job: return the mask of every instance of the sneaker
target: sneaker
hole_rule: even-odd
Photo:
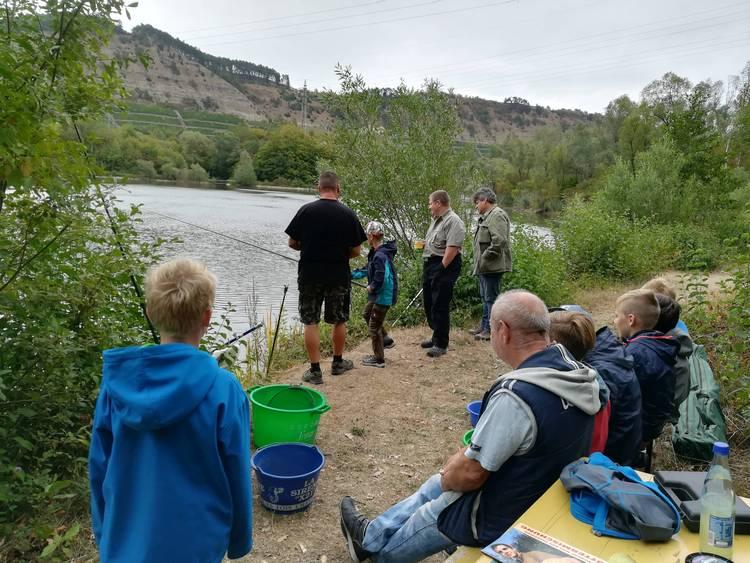
[[[341,529],[347,541],[348,551],[353,562],[360,563],[368,559],[372,554],[364,549],[362,546],[369,520],[358,511],[352,497],[344,496],[340,503],[340,519]]]
[[[312,368],[308,368],[305,372],[302,377],[303,382],[311,383],[317,385],[323,384],[322,370],[313,370]]]
[[[339,375],[345,372],[354,368],[354,363],[350,360],[343,359],[341,360],[332,362],[331,375]]]
[[[469,330],[469,332],[471,335],[475,335],[479,334],[484,331],[480,325],[479,327]]]
[[[483,331],[478,333],[474,336],[475,340],[482,341],[489,341],[491,338],[490,332],[486,330]]]
[[[385,336],[383,342],[384,348],[389,349],[394,348],[396,344],[394,340],[389,336]]]
[[[421,342],[420,345],[422,348],[427,349],[431,348],[435,345],[434,344],[432,339],[428,339]]]
[[[362,365],[373,367],[384,368],[385,364],[384,360],[377,359],[374,355],[366,355],[362,360]]]
[[[432,346],[427,352],[427,356],[434,358],[440,357],[441,356],[447,353],[447,349],[436,346]]]

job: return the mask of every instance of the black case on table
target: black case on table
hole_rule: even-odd
[[[678,508],[681,514],[684,525],[692,532],[698,533],[700,526],[700,513],[701,509],[700,498],[706,473],[689,471],[656,471],[654,480],[663,492],[668,495]],[[750,534],[750,508],[740,498],[736,496],[736,507],[735,534],[744,535]]]

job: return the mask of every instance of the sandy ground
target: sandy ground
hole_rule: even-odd
[[[325,384],[316,388],[325,395],[332,410],[322,416],[316,443],[326,456],[326,465],[320,475],[313,504],[306,512],[285,516],[274,515],[261,506],[256,491],[253,553],[240,561],[337,562],[349,561],[339,524],[338,505],[342,495],[352,495],[366,515],[373,517],[412,492],[461,446],[461,437],[470,426],[465,404],[481,397],[494,379],[510,368],[495,358],[488,342],[477,342],[464,330],[453,330],[450,350],[446,356],[436,359],[427,358],[418,343],[430,334],[426,326],[392,331],[397,347],[386,351],[386,369],[361,366],[361,357],[371,352],[369,342],[363,342],[344,356],[355,361],[356,369],[339,376],[329,376],[330,360],[323,363]],[[605,289],[589,288],[575,300],[593,314],[597,326],[611,324],[615,298],[626,287]],[[655,468],[689,467],[675,458],[666,433],[657,446]],[[277,383],[298,383],[306,366],[297,366],[275,377]],[[710,291],[718,291],[721,275],[709,279]],[[679,288],[678,273],[665,274]],[[442,561],[444,557],[436,555],[428,561]],[[747,496],[745,484],[737,489]]]

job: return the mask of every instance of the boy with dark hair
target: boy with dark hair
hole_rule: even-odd
[[[625,346],[627,352],[633,356],[635,373],[641,387],[642,403],[642,442],[649,442],[659,436],[666,421],[670,418],[673,406],[675,383],[674,366],[679,344],[673,337],[654,330],[659,319],[660,309],[656,296],[652,290],[636,289],[621,295],[616,302],[616,312],[614,323]]]
[[[681,306],[671,297],[661,293],[655,293],[660,309],[660,315],[655,329],[675,338],[679,345],[674,367],[675,381],[675,389],[673,405],[670,421],[674,424],[679,420],[679,406],[687,397],[690,386],[690,376],[689,359],[694,349],[694,345],[688,333],[678,328]]]
[[[248,398],[235,376],[219,367],[209,354],[197,349],[211,319],[217,279],[202,264],[181,258],[150,270],[146,283],[147,312],[161,332],[161,345],[112,349],[104,352],[103,377],[95,411],[89,458],[92,524],[102,563],[119,562],[173,561],[201,563],[222,561],[225,553],[233,559],[246,555],[252,548],[252,501],[250,471],[250,424]]]
[[[370,336],[372,341],[373,355],[365,356],[362,361],[363,365],[381,368],[385,367],[384,346],[384,339],[387,335],[384,326],[385,318],[390,307],[397,302],[398,282],[393,260],[397,252],[396,241],[384,241],[384,229],[382,223],[375,221],[370,221],[365,230],[370,248],[367,259],[368,295],[368,302],[363,312],[364,319],[368,326]]]

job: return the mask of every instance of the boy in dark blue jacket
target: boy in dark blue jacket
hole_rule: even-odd
[[[659,436],[665,423],[671,416],[674,397],[675,382],[674,367],[679,345],[674,338],[653,329],[659,319],[660,309],[654,292],[650,290],[636,289],[621,295],[616,302],[616,314],[614,323],[625,346],[626,352],[633,356],[635,373],[641,387],[642,405],[642,442],[647,443]]]
[[[384,242],[384,229],[382,223],[372,220],[367,226],[365,230],[370,248],[368,255],[367,273],[368,281],[368,302],[363,312],[364,319],[367,324],[372,341],[373,355],[365,356],[362,361],[363,365],[381,368],[385,368],[384,347],[384,339],[387,335],[384,326],[384,322],[389,308],[397,302],[398,282],[393,260],[396,254],[397,250],[395,241]]]
[[[202,563],[219,563],[227,552],[228,558],[240,558],[252,548],[252,502],[250,472],[250,425],[248,400],[238,380],[197,347],[211,320],[216,280],[204,265],[185,259],[165,263],[149,272],[146,284],[147,312],[161,334],[161,345],[112,349],[104,352],[103,375],[95,413],[89,456],[92,525],[102,562],[176,561]]]

